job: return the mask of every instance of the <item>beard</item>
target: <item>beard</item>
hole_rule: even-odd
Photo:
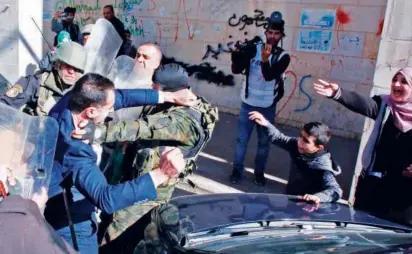
[[[67,25],[71,25],[72,24],[74,19],[70,19],[66,18],[66,19],[62,21]]]
[[[150,79],[151,80],[153,76],[154,70],[149,68],[148,66],[142,63],[139,63],[137,62],[135,67],[133,71],[134,71],[136,76],[138,79],[139,80],[146,80]]]
[[[268,41],[267,39],[267,44],[271,44],[273,46],[277,46],[280,40],[273,39],[269,39]]]

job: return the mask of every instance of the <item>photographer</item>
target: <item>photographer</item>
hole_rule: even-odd
[[[76,9],[71,7],[66,7],[63,12],[59,11],[56,12],[52,20],[51,27],[52,31],[56,33],[57,34],[54,40],[54,46],[57,46],[57,36],[62,30],[67,31],[70,35],[71,40],[80,44],[81,45],[83,45],[82,39],[82,35],[80,31],[79,26],[73,23],[74,17],[75,17]]]
[[[274,120],[276,109],[276,103],[280,100],[283,95],[283,74],[287,68],[290,62],[290,57],[278,44],[285,35],[284,30],[285,23],[280,12],[273,12],[269,19],[265,33],[266,43],[251,41],[245,45],[240,45],[232,53],[232,63],[231,67],[234,74],[238,74],[243,73],[246,77],[243,86],[241,96],[242,103],[240,107],[238,122],[238,129],[236,145],[236,151],[232,175],[231,176],[231,183],[237,183],[241,180],[244,168],[244,161],[249,139],[255,125],[254,121],[249,120],[249,112],[257,111],[272,123]],[[255,184],[261,186],[265,185],[264,172],[268,156],[270,144],[267,131],[260,126],[257,126],[258,140],[258,146],[255,161]]]

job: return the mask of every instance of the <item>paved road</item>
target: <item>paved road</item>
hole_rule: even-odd
[[[176,196],[191,194],[193,192],[197,193],[242,192],[253,192],[280,193],[284,191],[286,181],[288,177],[290,165],[290,158],[287,152],[275,146],[271,146],[267,168],[265,173],[268,174],[266,187],[258,187],[253,182],[254,178],[253,174],[254,160],[257,144],[257,134],[254,132],[249,143],[245,166],[248,167],[246,177],[241,184],[232,185],[229,181],[229,176],[231,172],[234,153],[237,125],[237,117],[229,114],[221,113],[220,118],[212,138],[208,145],[198,159],[199,168],[196,175],[192,177],[193,182],[201,188],[193,188],[186,184],[182,184],[174,194]],[[343,188],[344,194],[343,199],[347,199],[349,195],[350,186],[355,165],[359,146],[359,141],[337,137],[333,137],[328,147],[336,161],[338,161],[342,168],[343,172],[337,179]],[[299,129],[282,126],[277,127],[287,135],[294,136],[299,135]]]

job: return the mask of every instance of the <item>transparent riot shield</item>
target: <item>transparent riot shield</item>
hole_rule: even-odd
[[[10,85],[10,83],[1,73],[0,76],[0,92],[1,94],[5,94]]]
[[[108,78],[114,83],[116,88],[119,89],[123,89],[130,88],[131,84],[129,82],[130,78],[134,75],[133,70],[135,66],[135,60],[129,56],[123,55],[116,58],[109,73]]]
[[[108,76],[108,78],[114,82],[116,89],[152,89],[152,83],[147,83],[147,80],[151,80],[151,77],[147,77],[152,74],[144,70],[144,67],[137,63],[135,59],[125,55],[123,55],[116,58]]]
[[[85,70],[85,73],[91,72],[99,74],[106,77],[109,73],[111,67],[121,46],[123,41],[119,34],[111,23],[105,19],[98,19],[93,28],[89,38],[85,47],[87,54],[87,58]]]
[[[52,167],[57,139],[58,127],[57,123],[53,118],[45,117],[35,117],[16,110],[4,104],[0,104],[0,138],[1,142],[0,149],[0,179],[5,187],[9,195],[20,195],[24,198],[32,198],[34,194],[41,194],[43,187],[48,188]]]

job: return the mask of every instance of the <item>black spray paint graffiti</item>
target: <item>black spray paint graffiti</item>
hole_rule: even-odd
[[[222,71],[216,71],[217,67],[209,65],[211,63],[202,63],[198,65],[191,65],[187,63],[175,60],[176,59],[163,56],[161,64],[175,63],[180,65],[185,68],[189,75],[190,76],[194,76],[196,79],[216,84],[220,86],[235,86],[234,79],[234,75],[227,75]]]
[[[207,59],[211,54],[211,57],[217,60],[218,60],[218,56],[222,53],[230,53],[234,50],[231,47],[235,44],[234,42],[230,42],[226,45],[226,49],[220,42],[218,45],[217,49],[214,49],[213,46],[209,45],[207,45],[206,52],[204,56],[203,55],[202,60],[203,60]]]
[[[240,48],[257,43],[261,42],[262,40],[259,36],[255,36],[252,40],[244,39],[244,41],[243,42],[239,40],[237,42],[233,42],[233,41],[226,44],[226,47],[220,43],[218,45],[216,50],[212,45],[207,45],[205,54],[202,58],[202,60],[205,60],[211,56],[213,58],[217,60],[218,60],[219,55],[222,53],[229,53],[233,52],[234,48]]]
[[[238,29],[242,30],[247,26],[255,24],[258,28],[259,27],[263,26],[267,30],[269,18],[264,16],[264,12],[260,10],[256,9],[254,17],[248,17],[246,14],[242,16],[238,19],[237,23],[233,20],[236,20],[237,18],[236,14],[234,14],[229,18],[228,23],[230,26],[235,27],[239,26],[239,25],[243,24],[244,25]]]

